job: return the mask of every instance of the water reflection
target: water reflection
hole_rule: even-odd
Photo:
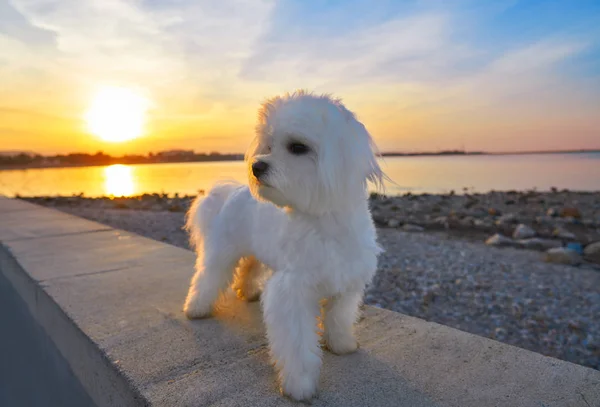
[[[600,153],[592,154],[563,154],[541,155],[429,157],[386,157],[382,162],[383,168],[396,184],[386,183],[386,193],[394,194],[410,191],[414,193],[438,193],[453,190],[460,194],[465,186],[476,192],[486,192],[490,190],[524,190],[536,187],[540,190],[547,190],[551,188],[594,191],[600,190],[600,178],[597,174],[600,163]],[[186,194],[195,195],[201,190],[207,190],[218,180],[232,179],[243,183],[247,183],[247,170],[243,161],[230,162],[209,162],[142,165],[118,165],[103,167],[54,168],[0,171],[0,195],[45,196],[83,194],[89,197],[134,195],[148,193]]]
[[[118,197],[121,196],[130,196],[134,194],[135,186],[132,167],[124,165],[118,164],[116,165],[112,165],[104,168],[104,183],[105,195],[110,195]]]

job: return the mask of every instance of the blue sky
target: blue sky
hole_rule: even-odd
[[[297,88],[307,88],[340,96],[359,116],[384,150],[423,150],[465,147],[475,150],[521,150],[577,148],[600,148],[600,4],[599,0],[393,1],[139,0],[0,0],[0,84],[0,141],[14,149],[25,143],[47,151],[110,149],[133,150],[188,147],[203,150],[242,151],[251,135],[257,104],[266,97]],[[146,136],[136,142],[118,147],[103,146],[84,132],[80,121],[95,90],[108,84],[129,87],[146,95],[152,102]]]

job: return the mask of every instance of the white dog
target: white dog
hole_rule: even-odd
[[[374,143],[366,129],[339,100],[300,91],[266,101],[260,110],[256,137],[246,155],[250,187],[232,183],[218,184],[203,199],[197,198],[188,213],[187,227],[198,254],[196,267],[184,308],[187,318],[208,317],[220,293],[231,285],[237,267],[235,287],[240,297],[255,299],[260,293],[256,281],[262,271],[269,269],[274,271],[265,286],[261,298],[272,359],[278,372],[283,393],[297,400],[310,399],[316,394],[321,364],[318,318],[322,318],[324,343],[335,354],[354,352],[358,346],[353,331],[364,289],[376,271],[379,248],[367,200],[367,180],[380,185],[384,176],[376,160]]]

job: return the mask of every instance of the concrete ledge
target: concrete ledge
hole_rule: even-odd
[[[52,340],[87,392],[98,406],[156,405],[161,406],[273,406],[296,405],[278,394],[273,370],[268,361],[268,351],[258,305],[228,299],[215,318],[199,321],[187,321],[180,310],[193,270],[194,256],[191,252],[49,209],[0,197],[0,270],[29,308],[30,312]],[[575,406],[588,407],[600,405],[600,372],[396,313],[367,307],[364,318],[357,326],[361,348],[356,354],[340,357],[326,353],[320,385],[321,392],[313,406]]]

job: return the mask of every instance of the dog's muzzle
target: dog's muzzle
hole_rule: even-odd
[[[269,164],[263,161],[257,160],[252,165],[252,172],[254,176],[258,179],[259,179],[267,173],[269,169]]]

